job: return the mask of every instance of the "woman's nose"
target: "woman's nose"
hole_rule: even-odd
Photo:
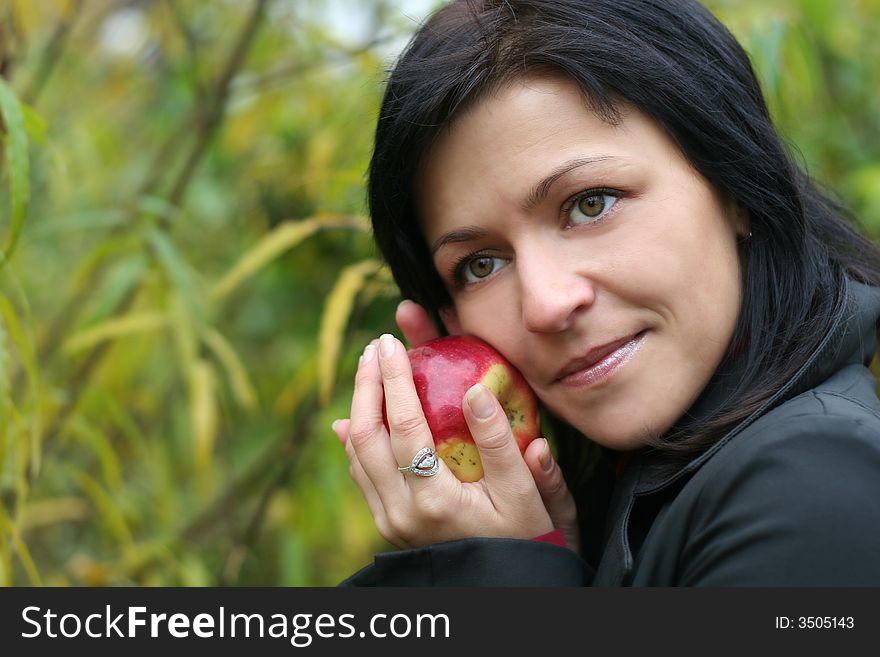
[[[595,299],[595,290],[593,282],[587,274],[566,263],[564,259],[544,253],[518,254],[516,263],[520,289],[522,318],[526,329],[533,332],[549,333],[563,331],[569,328],[577,316],[592,305]]]

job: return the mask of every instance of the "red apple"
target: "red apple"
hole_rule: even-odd
[[[472,385],[480,383],[492,391],[505,410],[520,451],[524,452],[528,444],[540,434],[537,399],[522,375],[497,351],[484,341],[472,336],[449,336],[432,340],[408,351],[416,390],[435,443],[437,453],[458,479],[464,482],[478,481],[484,474],[478,451],[461,409],[465,394]]]

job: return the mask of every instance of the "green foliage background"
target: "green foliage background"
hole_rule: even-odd
[[[398,293],[374,253],[364,213],[364,178],[384,70],[416,23],[389,0],[359,1],[374,27],[358,42],[343,40],[319,0],[186,1],[2,0],[0,4],[0,247],[4,255],[0,271],[0,583],[59,585],[332,585],[389,547],[376,532],[329,422],[347,415],[354,365],[365,343],[392,325]],[[751,52],[781,129],[813,175],[856,211],[867,233],[880,237],[880,7],[876,0],[714,0],[708,3]]]

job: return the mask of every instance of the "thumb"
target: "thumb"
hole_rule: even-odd
[[[435,338],[439,337],[439,333],[428,313],[421,305],[409,300],[403,300],[398,306],[395,317],[397,324],[412,347],[416,347]]]
[[[554,527],[562,530],[569,548],[578,553],[580,540],[576,507],[573,497],[567,487],[561,469],[552,454],[547,439],[540,437],[531,442],[524,456]]]
[[[517,482],[521,483],[528,478],[528,472],[504,411],[501,405],[489,389],[481,384],[476,384],[467,391],[462,406],[465,418],[479,453],[487,483],[494,486],[499,490],[510,490]]]
[[[331,425],[331,428],[337,436],[337,437],[344,446],[347,440],[351,421],[347,418],[335,420]]]

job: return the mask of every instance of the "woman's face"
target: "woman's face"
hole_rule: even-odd
[[[491,343],[521,371],[547,408],[591,439],[611,449],[626,450],[642,446],[648,437],[666,431],[693,403],[721,361],[733,334],[741,299],[737,236],[749,230],[655,123],[636,110],[625,110],[621,124],[610,126],[589,110],[576,85],[561,76],[520,80],[492,94],[462,115],[433,147],[418,179],[420,215],[433,259],[454,301],[454,310],[446,317],[449,331],[471,333]]]

